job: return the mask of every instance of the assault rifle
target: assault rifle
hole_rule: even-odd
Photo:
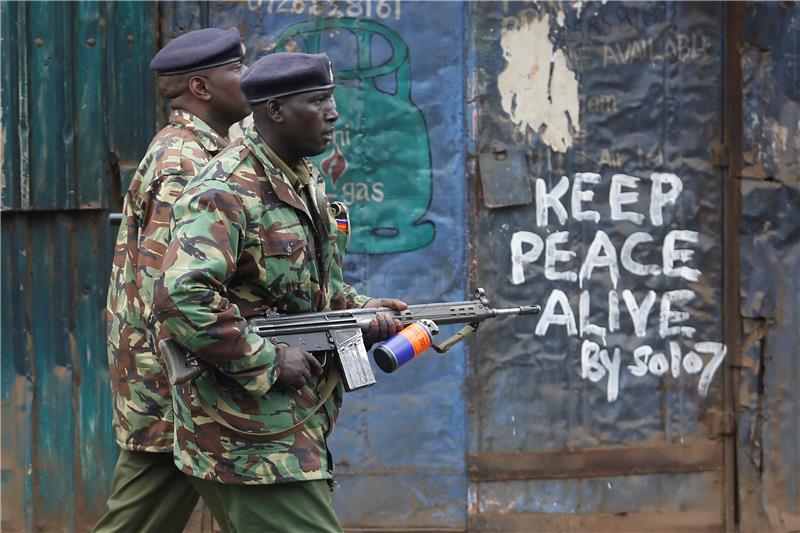
[[[386,372],[391,372],[431,347],[439,353],[445,352],[475,332],[482,320],[509,315],[533,315],[542,312],[539,305],[504,308],[491,308],[483,290],[478,288],[474,300],[413,305],[402,311],[385,308],[364,308],[300,314],[282,315],[270,310],[265,316],[250,318],[248,326],[252,331],[274,343],[297,347],[327,359],[328,354],[335,354],[346,391],[354,391],[376,383],[362,337],[377,313],[391,314],[404,328],[397,335],[375,347],[374,356],[379,367]],[[187,353],[172,339],[160,341],[159,348],[163,356],[169,381],[173,385],[192,381],[210,366],[194,355]],[[433,336],[438,333],[438,325],[467,324],[460,331],[440,344],[433,343]]]

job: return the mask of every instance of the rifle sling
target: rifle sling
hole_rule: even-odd
[[[252,432],[244,431],[233,426],[225,420],[219,411],[209,403],[199,394],[196,395],[199,405],[212,420],[231,431],[240,435],[246,436],[248,440],[255,442],[272,442],[294,434],[302,430],[311,417],[314,416],[330,397],[333,392],[340,381],[340,375],[336,365],[332,365],[325,387],[323,388],[320,400],[311,413],[300,421],[289,427],[279,431],[273,432]]]
[[[432,346],[437,353],[445,353],[451,349],[452,347],[461,342],[466,338],[473,334],[477,331],[478,324],[467,324],[452,336],[440,344],[432,343]]]

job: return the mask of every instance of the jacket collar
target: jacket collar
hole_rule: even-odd
[[[195,135],[205,150],[210,153],[215,154],[228,145],[227,139],[221,136],[200,118],[188,111],[181,109],[173,109],[169,118],[169,123],[184,128]]]
[[[274,153],[260,137],[253,124],[246,126],[243,137],[244,144],[263,166],[267,174],[266,178],[270,181],[273,189],[280,200],[304,213],[309,219],[313,221],[305,201],[300,197],[287,172],[291,172],[281,160]],[[315,169],[304,159],[302,163],[310,168],[311,179],[316,180]],[[297,179],[296,175],[291,177]]]

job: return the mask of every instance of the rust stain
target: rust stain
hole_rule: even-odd
[[[709,512],[692,512],[683,511],[659,513],[626,513],[604,514],[584,513],[572,514],[544,513],[483,513],[470,516],[468,530],[476,532],[490,532],[577,531],[594,532],[604,531],[627,532],[663,532],[667,533],[688,532],[718,532],[722,530],[722,518],[719,513]]]
[[[722,451],[719,444],[712,442],[701,442],[689,445],[638,446],[526,453],[487,453],[470,456],[468,460],[468,473],[470,481],[499,481],[529,479],[616,476],[640,474],[694,472],[722,469]]]
[[[3,467],[2,502],[2,531],[26,531],[25,520],[26,506],[31,503],[26,501],[25,480],[31,476],[31,464],[25,461],[25,457],[30,451],[30,409],[33,394],[30,382],[23,376],[16,376],[12,387],[9,400],[3,401],[3,443],[0,455]]]

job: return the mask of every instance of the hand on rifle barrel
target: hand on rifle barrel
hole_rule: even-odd
[[[311,378],[312,374],[321,375],[323,370],[318,360],[310,353],[301,349],[283,344],[276,345],[276,350],[280,359],[279,366],[279,373],[276,380],[276,384],[299,389],[306,385],[307,381]]]
[[[369,345],[376,342],[385,340],[393,336],[402,329],[400,321],[392,318],[390,314],[384,313],[380,313],[369,323],[369,328],[365,337],[365,344]],[[397,299],[381,298],[373,298],[365,303],[363,308],[374,308],[387,307],[399,311],[405,310],[408,306],[405,302]]]

